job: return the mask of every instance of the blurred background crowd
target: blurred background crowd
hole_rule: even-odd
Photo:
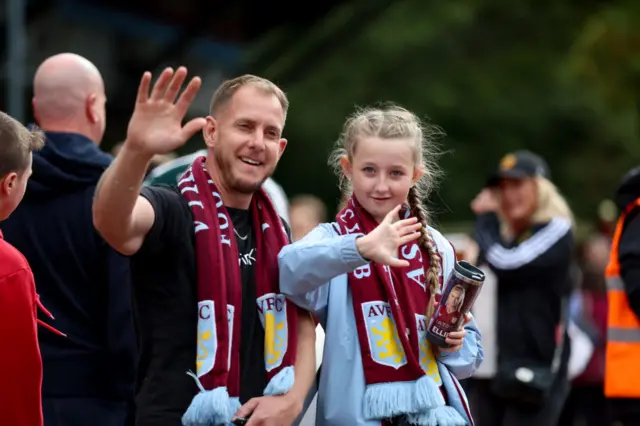
[[[640,159],[640,61],[640,2],[631,0],[468,0],[440,2],[413,0],[360,0],[301,3],[270,2],[73,0],[5,0],[0,16],[4,30],[0,35],[3,51],[0,84],[0,108],[25,124],[35,122],[31,101],[34,92],[33,77],[44,59],[60,52],[75,52],[96,65],[104,82],[106,104],[103,132],[92,141],[104,152],[116,157],[126,131],[141,74],[148,69],[155,75],[165,66],[187,65],[191,74],[201,76],[204,85],[188,115],[207,116],[210,96],[222,80],[246,72],[268,78],[284,89],[292,103],[285,130],[289,145],[269,186],[282,216],[289,221],[295,241],[319,223],[332,219],[340,206],[338,187],[325,161],[344,119],[356,106],[392,100],[443,128],[440,163],[446,174],[429,204],[437,227],[452,241],[458,256],[484,267],[488,278],[473,311],[482,332],[485,361],[473,377],[465,381],[477,422],[483,426],[482,413],[503,405],[504,401],[484,398],[497,371],[498,352],[513,342],[500,340],[498,331],[501,280],[477,236],[476,216],[483,213],[472,204],[506,154],[528,150],[540,155],[548,172],[539,176],[553,183],[570,210],[575,244],[567,264],[570,274],[567,347],[572,349],[565,363],[571,388],[559,398],[557,421],[547,426],[600,426],[640,424],[640,392],[624,396],[636,401],[635,420],[625,420],[614,414],[604,395],[608,303],[605,276],[618,216],[628,207],[615,198],[622,178]],[[38,290],[47,307],[62,299],[56,292],[85,291],[39,277],[38,248],[17,233],[12,241],[9,221],[0,225],[8,241],[25,253],[34,271]],[[190,161],[180,157],[192,155],[205,146],[198,134],[177,152],[154,158],[147,182],[172,184]],[[106,309],[97,299],[66,294],[68,301],[57,306],[58,311],[82,311],[81,315],[68,315],[70,321],[98,321],[96,312]],[[55,397],[56,381],[75,373],[67,370],[47,375],[48,362],[56,369],[61,356],[53,335],[42,341],[46,392]],[[36,175],[24,199],[62,196],[49,178]],[[524,190],[509,201],[512,206],[540,202]],[[14,224],[31,217],[18,209],[12,218]],[[317,344],[320,362],[324,337],[319,327]],[[505,184],[491,189],[505,200]],[[534,215],[539,206],[534,205],[522,215]],[[640,366],[629,377],[640,378]],[[55,244],[70,244],[61,237]]]

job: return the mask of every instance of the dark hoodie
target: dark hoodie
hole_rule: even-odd
[[[1,224],[5,239],[21,251],[28,260],[33,270],[37,290],[43,303],[53,314],[55,328],[67,334],[66,338],[40,330],[39,339],[43,363],[43,397],[89,397],[132,400],[135,375],[136,349],[131,308],[129,260],[112,250],[95,230],[92,220],[92,198],[99,179],[113,158],[100,150],[96,144],[82,135],[48,132],[45,147],[33,156],[33,172],[23,201],[9,219]]]
[[[640,318],[640,214],[640,207],[636,206],[627,214],[619,246],[619,258],[621,273],[621,277],[624,283],[630,306],[637,317]],[[616,192],[615,200],[619,210],[623,211],[640,197],[640,167],[636,167],[627,173],[623,178],[619,187]]]

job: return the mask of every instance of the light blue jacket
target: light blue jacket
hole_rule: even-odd
[[[360,255],[356,247],[357,234],[341,236],[336,230],[337,224],[321,224],[300,241],[284,247],[279,255],[280,279],[280,290],[299,306],[316,314],[326,334],[318,396],[316,426],[380,426],[381,420],[365,420],[363,413],[363,403],[365,392],[365,378],[350,289],[347,282],[347,273],[368,263]],[[469,425],[473,425],[466,397],[457,379],[469,378],[483,360],[483,352],[480,344],[481,336],[473,320],[465,327],[467,334],[462,349],[455,353],[439,352],[438,361],[439,372],[448,397],[448,405],[454,408]],[[436,229],[428,228],[443,260],[444,283],[454,267],[455,253],[449,242]]]

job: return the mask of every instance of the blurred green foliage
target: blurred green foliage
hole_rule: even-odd
[[[435,2],[421,0],[353,1],[334,10],[323,22],[299,35],[280,27],[263,43],[254,47],[250,71],[274,80],[287,91],[292,105],[285,132],[290,143],[275,176],[290,196],[300,192],[319,194],[333,210],[337,204],[336,182],[325,162],[346,116],[357,106],[387,101],[398,103],[443,128],[447,135],[439,142],[445,153],[439,161],[447,174],[439,190],[430,197],[439,224],[472,219],[468,205],[505,152],[526,148],[545,156],[550,165],[553,179],[568,198],[577,216],[586,221],[594,219],[601,198],[611,197],[622,174],[640,159],[638,108],[640,83],[640,1],[553,0],[455,0]],[[363,22],[357,18],[375,3],[381,12]],[[280,46],[276,56],[265,51]]]

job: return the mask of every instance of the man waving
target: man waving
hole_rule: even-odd
[[[136,316],[141,337],[137,426],[228,424],[234,415],[250,417],[247,426],[291,425],[300,411],[315,374],[314,324],[310,315],[289,303],[279,291],[276,254],[289,240],[284,226],[261,185],[273,172],[287,142],[282,136],[289,100],[272,82],[249,74],[224,82],[212,97],[210,117],[195,119],[182,126],[183,119],[200,86],[199,78],[193,78],[178,98],[187,70],[181,67],[176,71],[165,69],[149,94],[151,75],[146,72],[142,79],[136,104],[122,151],[104,175],[97,190],[93,209],[95,226],[115,249],[132,257]],[[152,185],[141,189],[148,162],[154,154],[173,151],[202,128],[209,155],[196,158],[180,180],[177,189]]]

